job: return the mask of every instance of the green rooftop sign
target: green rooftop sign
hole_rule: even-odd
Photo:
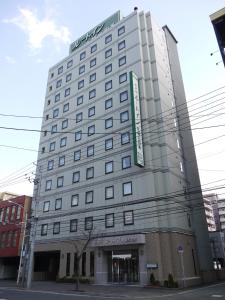
[[[70,53],[71,53],[76,50],[82,46],[87,42],[91,40],[92,38],[96,36],[103,31],[103,30],[120,21],[120,11],[118,11],[104,21],[85,34],[75,41],[70,45]]]

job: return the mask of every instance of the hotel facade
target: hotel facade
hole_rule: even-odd
[[[87,240],[87,235],[91,238],[79,262],[82,276],[90,278],[96,283],[131,283],[148,284],[151,272],[161,282],[167,279],[170,272],[179,283],[185,280],[187,284],[199,283],[201,278],[209,276],[212,269],[212,264],[206,223],[203,206],[203,202],[194,148],[177,50],[177,41],[167,26],[161,27],[156,23],[149,12],[145,12],[136,10],[123,19],[118,11],[70,45],[69,55],[49,70],[39,150],[37,176],[39,184],[35,187],[37,224],[35,240],[34,271],[34,279],[48,279],[73,275],[76,271],[79,251]]]

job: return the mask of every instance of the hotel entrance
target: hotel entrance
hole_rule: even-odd
[[[125,250],[109,251],[107,252],[108,270],[108,282],[119,283],[129,283],[138,282],[139,280],[139,269],[138,250],[136,249],[134,250]]]

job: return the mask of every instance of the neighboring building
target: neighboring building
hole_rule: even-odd
[[[216,232],[211,232],[209,233],[211,248],[214,265],[215,270],[216,269],[220,269],[225,267],[225,240],[224,238],[225,232],[215,231]]]
[[[215,194],[210,194],[208,195],[203,195],[204,206],[205,210],[206,219],[208,227],[208,231],[216,231],[218,226],[218,217],[217,220],[217,225],[216,227],[215,215],[216,211],[215,206],[216,206],[215,201],[215,196],[217,200],[217,195]],[[214,202],[214,206],[212,202],[212,200]],[[213,199],[214,197],[214,201]]]
[[[7,192],[0,192],[0,201],[4,200],[3,201],[19,196],[17,195],[19,194],[15,194]]]
[[[25,196],[16,196],[18,197],[8,199],[0,202],[0,279],[16,278],[19,265],[21,247],[23,238],[24,230],[24,224],[25,212],[30,213],[31,201],[31,197]]]
[[[177,41],[167,26],[162,28],[155,23],[150,14],[136,11],[124,18],[120,18],[120,12],[116,13],[71,44],[69,55],[49,70],[47,87],[39,149],[37,175],[39,182],[34,191],[38,198],[37,207],[38,220],[35,247],[34,278],[45,279],[74,275],[77,267],[77,252],[76,247],[86,240],[86,233],[92,233],[92,239],[82,257],[80,268],[83,276],[92,277],[96,283],[117,282],[138,282],[143,285],[149,282],[149,267],[155,266],[155,278],[163,282],[171,272],[176,280],[181,281],[182,273],[179,253],[183,253],[185,273],[187,284],[200,283],[200,274],[209,278],[213,267],[206,221],[204,211],[198,208],[203,206],[203,202],[194,148],[177,51]]]
[[[220,229],[224,231],[225,229],[225,199],[218,199],[218,209],[220,224]]]

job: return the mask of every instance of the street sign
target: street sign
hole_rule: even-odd
[[[179,245],[177,248],[178,253],[183,253],[184,251],[182,245]]]

